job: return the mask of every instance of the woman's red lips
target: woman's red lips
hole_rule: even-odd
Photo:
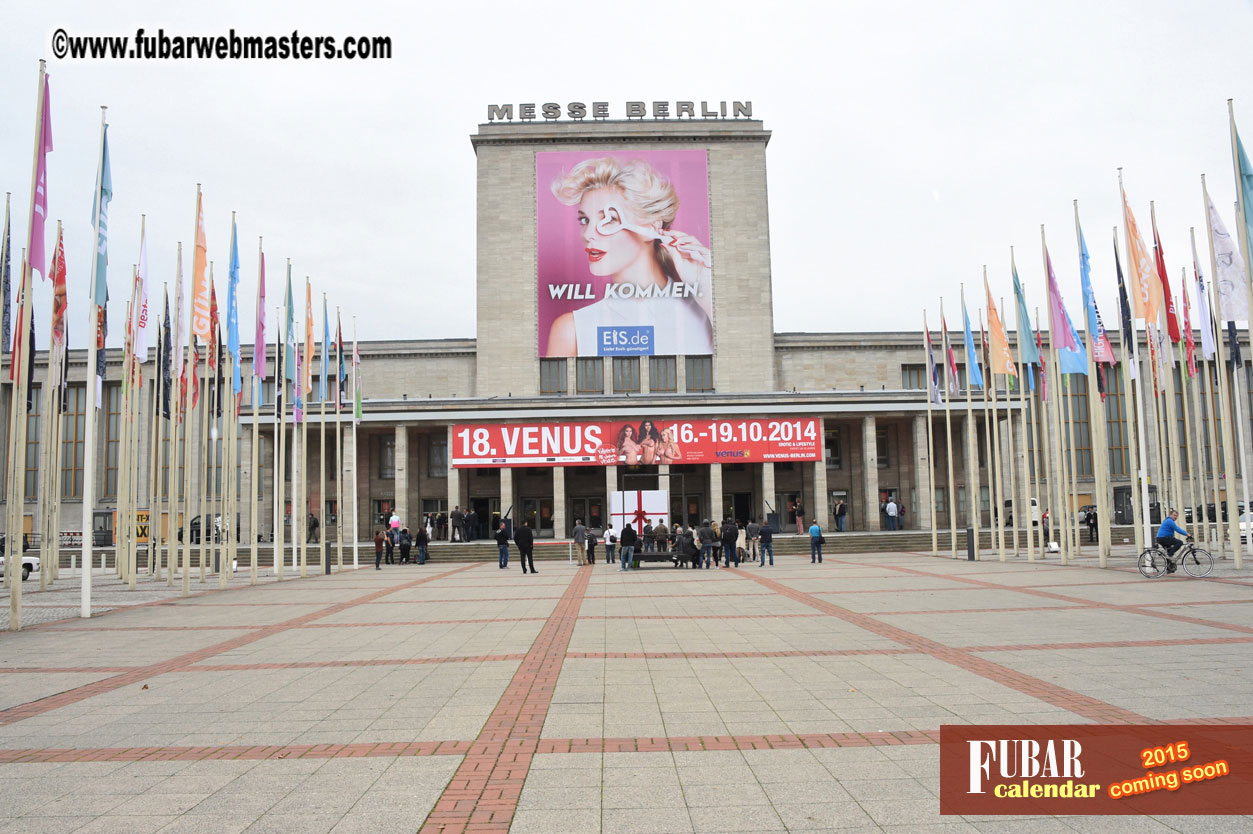
[[[590,262],[596,262],[602,259],[606,253],[601,250],[590,248],[586,249],[586,251]]]

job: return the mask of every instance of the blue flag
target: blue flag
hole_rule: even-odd
[[[1236,132],[1237,155],[1239,168],[1237,173],[1240,186],[1239,199],[1247,234],[1247,240],[1253,246],[1253,170],[1237,131]]]
[[[233,361],[232,380],[232,391],[237,396],[242,390],[242,384],[240,342],[238,316],[237,293],[239,278],[239,259],[236,228],[233,221],[232,225],[231,254],[229,272],[227,306],[227,321],[228,327],[227,348]]]
[[[1020,361],[1025,364],[1039,363],[1039,353],[1023,291],[1015,265],[1011,264],[1012,275],[1016,300],[1017,318],[1017,338],[1019,349]]]
[[[968,386],[976,386],[983,390],[984,384],[979,364],[977,353],[972,334],[970,322],[963,300],[964,334],[966,354],[967,376]]]

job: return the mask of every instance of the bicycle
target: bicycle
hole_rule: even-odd
[[[1189,538],[1185,544],[1177,549],[1174,556],[1168,555],[1164,547],[1156,543],[1142,552],[1139,556],[1137,566],[1140,573],[1147,578],[1154,579],[1160,577],[1168,571],[1168,564],[1181,565],[1186,573],[1195,578],[1203,578],[1212,572],[1214,561],[1209,552],[1196,546],[1193,539]]]

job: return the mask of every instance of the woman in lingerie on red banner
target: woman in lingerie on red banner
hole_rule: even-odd
[[[660,437],[660,441],[657,447],[657,463],[664,465],[675,463],[683,457],[679,446],[675,440],[673,432],[670,428],[662,429]]]
[[[641,463],[648,465],[656,463],[657,452],[660,441],[660,436],[653,422],[646,419],[641,422],[638,432],[638,436],[641,449]]]
[[[699,355],[712,353],[711,254],[695,237],[669,229],[679,209],[679,197],[673,185],[642,159],[624,163],[612,157],[585,160],[551,184],[553,194],[562,204],[578,207],[577,218],[592,276],[612,276],[611,294],[577,310],[560,315],[551,325],[546,356],[598,356],[598,327],[653,327],[653,342],[647,353],[653,355]]]
[[[619,457],[629,465],[634,465],[640,463],[641,446],[637,441],[636,428],[628,423],[619,430],[617,446]]]

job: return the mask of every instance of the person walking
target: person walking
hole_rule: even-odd
[[[728,518],[723,521],[721,529],[722,548],[725,567],[729,568],[733,559],[736,567],[740,565],[738,551],[739,529],[733,519]]]
[[[615,562],[616,555],[615,552],[618,540],[611,522],[606,529],[604,534],[605,548],[605,561],[608,566],[612,566]]]
[[[390,530],[384,531],[385,563],[391,565],[395,564],[394,557],[396,542],[396,538]]]
[[[414,539],[414,543],[417,549],[417,563],[422,566],[426,563],[428,556],[428,545],[430,540],[429,529],[420,527],[417,532]]]
[[[769,564],[773,567],[773,549],[772,542],[773,530],[768,524],[761,526],[759,531],[760,549],[759,565],[765,567],[767,557],[769,557]]]
[[[398,541],[399,534],[401,527],[401,520],[398,514],[393,510],[389,519],[389,528],[392,535],[393,544]]]
[[[698,531],[696,537],[700,546],[700,551],[698,559],[699,563],[706,569],[710,569],[710,563],[713,551],[713,543],[715,539],[714,531],[708,519],[704,519]]]
[[[309,511],[307,521],[307,536],[306,541],[311,544],[320,542],[320,538],[319,531],[320,523],[317,517]]]
[[[885,512],[887,519],[887,529],[891,531],[898,530],[898,518],[899,508],[894,498],[890,497],[885,505]]]
[[[383,558],[385,540],[382,530],[377,530],[374,538],[374,542],[376,554],[376,570],[381,570],[381,562]]]
[[[509,538],[505,524],[502,520],[495,535],[499,553],[499,569],[506,569],[508,561],[508,548]]]
[[[409,532],[408,528],[404,528],[399,532],[400,564],[409,564],[411,559],[412,538]]]
[[[623,530],[620,543],[621,561],[622,566],[618,571],[626,571],[630,570],[634,557],[634,552],[638,537],[632,526],[628,523]]]
[[[514,541],[519,551],[519,558],[524,576],[528,571],[528,565],[532,574],[537,573],[534,566],[533,555],[534,540],[533,532],[529,526],[528,522],[524,521],[521,527],[515,531]]]
[[[577,564],[581,566],[587,564],[586,540],[587,536],[587,531],[581,519],[576,519],[572,535]]]
[[[761,530],[761,525],[757,523],[756,517],[751,517],[745,528],[746,542],[746,555],[750,560],[760,562],[758,543]]]
[[[822,546],[825,542],[820,525],[815,520],[808,530],[811,542],[811,563],[822,563]]]

